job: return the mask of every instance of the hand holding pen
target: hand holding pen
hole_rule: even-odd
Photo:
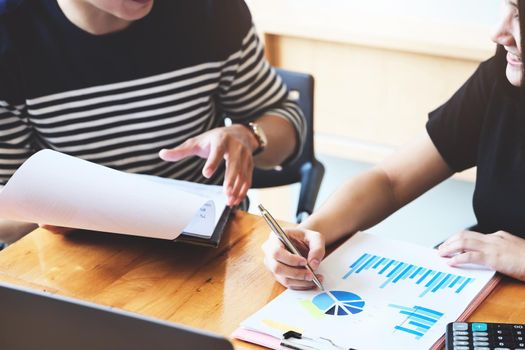
[[[319,233],[314,231],[299,229],[289,229],[283,230],[265,209],[261,206],[259,206],[263,216],[273,231],[263,246],[263,250],[265,253],[265,264],[269,270],[273,273],[277,281],[288,288],[302,290],[314,288],[317,284],[319,289],[323,289],[322,284],[323,276],[314,274],[325,254],[325,244],[324,237]],[[292,247],[287,248],[285,241],[286,239],[281,240],[279,230],[283,231],[299,254],[295,254]]]

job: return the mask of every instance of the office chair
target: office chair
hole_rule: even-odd
[[[298,223],[302,222],[305,218],[313,212],[315,204],[325,170],[324,165],[315,158],[314,148],[313,129],[314,87],[314,78],[308,74],[293,72],[281,69],[275,69],[289,89],[291,96],[301,108],[306,121],[307,131],[305,143],[301,155],[292,163],[287,165],[280,170],[269,170],[255,169],[253,177],[253,181],[252,188],[264,188],[273,187],[291,184],[299,182],[301,183],[299,200],[296,215],[296,219]]]

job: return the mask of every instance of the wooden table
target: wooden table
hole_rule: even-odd
[[[215,332],[227,336],[246,318],[274,298],[284,290],[265,269],[262,263],[262,252],[260,248],[268,234],[268,229],[261,217],[239,212],[230,223],[218,249],[205,248],[126,236],[89,232],[78,232],[66,237],[52,234],[43,229],[36,230],[0,253],[0,280],[123,309]],[[525,323],[525,284],[505,278],[501,284],[470,319],[482,321]],[[235,341],[236,349],[256,349],[256,346]]]

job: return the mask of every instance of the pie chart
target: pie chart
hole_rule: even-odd
[[[313,298],[312,303],[322,312],[328,315],[340,316],[344,316],[352,314],[356,314],[362,312],[365,304],[361,297],[353,293],[345,291],[328,291],[318,295]]]

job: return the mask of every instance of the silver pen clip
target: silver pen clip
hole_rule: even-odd
[[[296,350],[355,350],[357,349],[343,347],[336,344],[331,340],[327,338],[323,337],[315,337],[317,338],[308,337],[300,333],[293,331],[289,331],[283,334],[280,345],[284,347]]]

